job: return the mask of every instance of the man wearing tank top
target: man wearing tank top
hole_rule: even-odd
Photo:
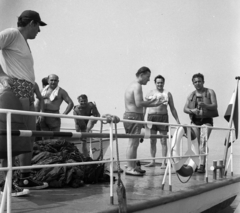
[[[163,76],[159,75],[157,76],[156,76],[154,80],[156,87],[156,89],[150,91],[145,97],[146,100],[156,99],[161,100],[166,102],[160,106],[148,108],[146,109],[148,121],[155,122],[169,123],[168,114],[168,110],[167,108],[169,104],[170,110],[177,123],[180,124],[180,123],[177,112],[175,108],[172,94],[168,91],[164,89],[165,82],[165,78]],[[152,125],[151,130],[151,134],[157,134],[158,130],[162,135],[167,135],[168,130],[168,126],[164,125]],[[156,155],[157,148],[156,145],[157,139],[153,138],[149,141],[151,142],[150,152],[153,159]],[[161,138],[160,141],[161,141],[162,149],[162,157],[166,157],[167,155],[167,138]],[[148,164],[144,166],[148,167],[154,167],[155,165],[155,160],[153,160]],[[162,161],[161,168],[164,169],[166,168],[166,161],[164,158]]]
[[[217,107],[217,99],[214,90],[207,88],[204,87],[204,76],[200,73],[193,75],[192,80],[194,86],[196,90],[191,93],[188,97],[186,103],[184,107],[184,112],[188,114],[189,114],[191,120],[191,124],[198,126],[206,125],[209,126],[213,126],[213,117],[217,117],[218,116]],[[200,154],[204,154],[206,149],[206,142],[204,139],[200,139],[200,134],[204,134],[204,130],[202,130],[199,128],[193,128],[194,131],[198,139],[198,140],[200,147]],[[205,164],[206,158],[207,157],[204,156],[200,157],[200,166],[197,170],[198,173],[205,173]],[[207,138],[209,138],[211,131],[211,129],[207,128]]]

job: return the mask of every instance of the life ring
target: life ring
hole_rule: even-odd
[[[199,163],[199,156],[188,158],[188,159],[180,157],[180,147],[184,134],[187,134],[188,142],[188,149],[185,155],[197,155],[199,152],[199,147],[196,135],[192,128],[191,127],[191,132],[186,130],[188,129],[183,127],[178,127],[175,132],[172,139],[171,146],[171,151],[173,158],[174,156],[173,161],[174,161],[173,166],[176,172],[180,175],[184,177],[186,177],[191,176],[197,167]]]

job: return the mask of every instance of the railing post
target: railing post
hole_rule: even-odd
[[[168,164],[167,164],[169,168],[168,167],[169,171],[168,169],[169,173],[169,191],[172,191],[172,178],[171,180],[172,175],[171,172],[172,174],[171,169],[171,160],[170,162],[171,158],[170,159],[171,155],[171,144],[170,146],[171,142],[171,124],[169,127],[169,135],[168,140],[169,140],[167,144],[168,150],[168,156],[169,158],[167,160]]]
[[[219,160],[219,178],[223,178],[223,169],[224,171],[223,164],[223,160]]]
[[[213,179],[216,180],[217,172],[217,168],[216,170],[217,166],[217,162],[215,159],[213,162],[213,168],[212,166],[213,172]]]
[[[233,130],[230,130],[231,138],[231,146],[230,151],[231,151],[230,155],[231,163],[231,176],[233,176]]]
[[[205,174],[206,183],[208,183],[208,128],[207,124],[205,128],[206,134],[205,133],[204,143],[206,140],[205,149],[205,155],[206,153],[205,160],[206,158],[205,163],[206,176]],[[202,128],[201,132],[203,130]]]
[[[114,204],[113,189],[113,123],[111,123],[113,122],[109,123],[109,128],[110,144],[110,162],[111,160],[110,165],[110,204]]]
[[[7,172],[7,184],[5,184],[5,187],[7,187],[7,213],[11,213],[11,201],[12,183],[12,143],[11,126],[11,112],[7,112],[7,152],[8,168],[9,168]]]

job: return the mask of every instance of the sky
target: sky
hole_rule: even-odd
[[[34,10],[40,13],[42,20],[47,23],[46,27],[41,27],[41,31],[34,40],[28,41],[33,55],[36,81],[41,86],[41,79],[51,74],[57,74],[60,79],[59,86],[66,90],[76,106],[78,95],[83,94],[88,95],[90,101],[95,101],[101,114],[113,114],[122,118],[124,111],[124,92],[131,81],[135,80],[135,74],[140,67],[145,66],[149,67],[152,72],[151,81],[143,89],[144,94],[155,88],[154,77],[160,74],[164,76],[166,80],[165,87],[173,96],[175,106],[182,124],[190,124],[189,116],[183,113],[183,108],[187,97],[194,89],[191,80],[193,75],[200,72],[205,76],[205,87],[213,89],[217,96],[219,117],[214,119],[214,126],[228,127],[228,123],[223,118],[232,94],[237,82],[234,78],[240,74],[240,15],[239,11],[240,1],[233,0],[130,0],[33,0],[0,0],[0,30],[11,27],[16,28],[17,18],[23,10]],[[64,102],[61,107],[62,113],[67,106]],[[170,113],[170,123],[176,122]]]

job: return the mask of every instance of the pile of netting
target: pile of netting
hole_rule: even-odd
[[[103,162],[98,164],[85,165],[73,166],[65,166],[67,167],[60,166],[45,168],[37,169],[33,169],[32,174],[33,179],[46,182],[50,185],[48,186],[54,188],[59,188],[67,186],[70,186],[75,188],[83,186],[85,184],[92,184],[97,183],[110,182],[110,177],[105,172]],[[40,165],[57,164],[70,163],[83,162],[94,161],[89,157],[85,157],[78,149],[74,144],[63,139],[50,139],[48,140],[38,141],[34,143],[33,152],[32,165]],[[14,175],[19,177],[19,171],[16,171]],[[20,165],[18,161],[16,161],[16,165]]]

